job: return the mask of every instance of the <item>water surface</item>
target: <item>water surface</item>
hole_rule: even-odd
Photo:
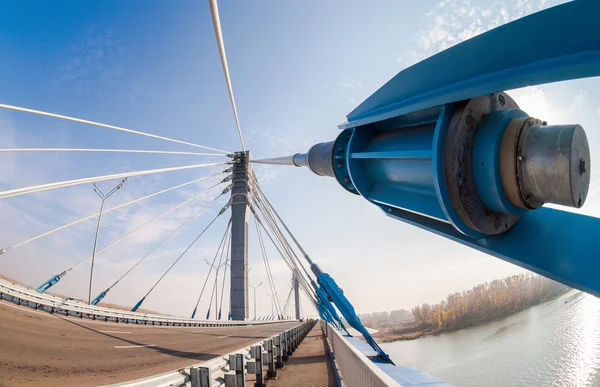
[[[578,292],[572,291],[555,300],[529,308],[511,316],[475,327],[445,334],[408,341],[385,343],[382,346],[397,364],[413,366],[456,386],[495,386],[502,387],[531,386],[554,386],[567,387],[600,386],[600,299]]]

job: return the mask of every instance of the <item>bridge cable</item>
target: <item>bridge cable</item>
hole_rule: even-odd
[[[216,267],[215,272],[215,279],[211,293],[211,297],[208,304],[208,310],[206,320],[210,320],[210,312],[212,308],[212,302],[214,297],[215,303],[215,315],[217,312],[218,288],[217,285],[219,272],[222,265],[222,261],[225,250],[225,246],[223,246],[219,257],[219,261]],[[210,270],[207,276],[207,282],[210,275]],[[214,261],[211,266],[211,270],[213,269]],[[229,231],[226,230],[226,237]],[[230,238],[226,238],[225,240]],[[231,235],[231,233],[228,234]],[[215,258],[216,260],[216,255]]]
[[[98,295],[92,302],[93,305],[95,305],[106,296],[107,293],[115,286],[126,276],[145,260],[148,257],[165,243],[169,240],[188,224],[197,217],[208,207],[225,193],[221,193],[207,204],[195,213],[165,238],[157,245],[153,248],[143,257],[139,260],[120,277],[111,285],[105,290]]]
[[[289,281],[288,284],[283,288],[286,289],[282,292],[279,292],[279,294],[283,294],[287,293],[288,290],[287,290],[290,285],[291,287],[291,283]],[[278,319],[283,319],[283,313],[281,312],[277,312],[278,316],[277,315]],[[279,302],[281,303],[282,299],[281,301],[277,296],[276,298],[275,296],[274,301]]]
[[[265,219],[273,230],[279,237],[280,241],[285,241],[285,243],[282,242],[287,250],[296,258],[297,264],[301,266],[304,272],[308,278],[312,278],[307,270],[302,264],[300,260],[295,253],[280,229],[270,208],[266,205],[263,206],[263,201],[259,195],[257,195],[257,192],[264,196],[258,185],[258,181],[256,181],[256,190],[251,191],[251,195],[253,196],[254,201],[261,212],[265,217]]]
[[[271,296],[269,298],[270,303],[266,305],[264,305],[262,311],[261,316],[264,316],[271,317],[275,315],[271,313],[271,311],[276,312],[276,310],[274,307],[272,293]],[[266,294],[269,295],[269,293]]]
[[[46,116],[80,123],[92,125],[125,132],[158,139],[204,149],[225,153],[232,153],[227,151],[183,141],[148,133],[125,128],[101,123],[52,113],[4,104],[0,104],[0,108]]]
[[[183,202],[175,206],[153,218],[118,238],[98,251],[96,252],[96,256],[138,231],[147,225],[157,220],[179,208],[193,200],[196,199],[208,191],[223,183],[223,181],[221,181],[193,196],[187,199]],[[86,258],[55,276],[38,287],[37,291],[43,292],[53,285],[66,275],[71,271],[92,258],[92,256]],[[223,193],[229,192],[230,186],[225,189]]]
[[[282,225],[295,243],[311,266],[313,262],[294,236],[287,227],[285,223],[284,223],[279,215],[266,197],[259,184],[257,179],[255,177],[256,183],[257,191],[264,200],[266,204],[266,206],[270,213],[274,213],[277,218]],[[311,277],[308,271],[301,262],[296,255],[298,262],[303,269],[308,278],[312,278]],[[272,220],[275,221],[275,217],[272,217]]]
[[[289,262],[290,258],[285,254],[284,254],[279,246],[279,244],[275,242],[273,238],[262,223],[259,217],[258,219],[257,217],[259,225],[263,228],[269,238],[280,254],[292,272],[294,269],[292,268],[293,264]],[[300,281],[301,286],[303,290],[307,295],[310,299],[314,299],[312,295],[313,295],[313,291],[305,282],[304,278],[302,278],[302,281]]]
[[[210,227],[218,218],[222,214],[227,210],[230,204],[229,205],[229,201],[223,208],[204,229],[200,233],[189,245],[173,263],[150,289],[146,294],[134,307],[131,311],[136,311],[140,307],[143,302],[162,280],[189,250],[197,241]]]
[[[291,256],[294,256],[299,263],[299,258],[295,254],[295,253],[285,238],[281,234],[277,236],[279,243],[283,244],[287,244],[287,248],[283,247],[289,256],[288,259],[291,260],[298,274],[299,283],[304,292],[312,303],[316,306],[317,304],[315,297],[316,297],[315,290],[313,290],[311,286],[309,286],[307,281],[302,274],[303,274],[298,268],[296,263]],[[306,273],[306,276],[310,279],[311,277],[303,266],[302,267]],[[259,206],[256,206],[260,211],[264,213],[263,209]],[[289,263],[286,261],[292,272],[294,272]],[[273,229],[272,225],[268,226]],[[275,233],[277,231],[272,231]],[[266,234],[270,237],[268,233]],[[271,239],[274,244],[273,239]],[[281,255],[280,249],[279,249]]]
[[[25,152],[72,152],[95,153],[131,153],[154,154],[188,155],[224,157],[229,157],[229,154],[213,153],[190,152],[172,151],[150,150],[124,149],[110,149],[88,148],[0,148],[0,153]]]
[[[259,241],[259,245],[263,259],[265,269],[270,287],[275,296],[277,301],[278,313],[282,314],[281,306],[279,302],[279,298],[277,292],[272,275],[271,270],[266,251],[258,223],[255,216],[254,219],[256,227],[257,236]]]
[[[277,225],[272,215],[265,210],[262,205],[253,201],[258,209],[259,209],[265,218],[267,223],[280,243],[282,247],[288,254],[292,263],[296,270],[298,270],[300,277],[302,273],[297,266],[301,266],[308,279],[312,278],[311,277],[307,270],[301,263],[299,259],[285,238],[285,237]],[[294,262],[294,258],[296,259]]]
[[[230,232],[229,241],[227,242],[226,259],[225,270],[224,272],[222,286],[221,295],[221,299],[219,305],[218,316],[218,320],[221,320],[221,315],[223,302],[224,294],[225,284],[227,273],[228,262],[230,261],[230,254],[231,238],[231,234]]]
[[[228,234],[230,230],[230,227],[232,222],[231,217],[230,219],[225,230],[223,237],[220,242],[219,245],[215,254],[215,258],[213,260],[213,264],[211,265],[200,293],[196,304],[192,314],[192,319],[194,318],[201,298],[205,289],[207,283],[209,279],[211,273],[214,266],[214,263],[222,247],[224,248],[224,244]]]
[[[287,294],[286,300],[285,304],[286,312],[289,311],[290,302],[292,293],[293,293],[293,286],[292,286]],[[293,278],[292,276],[292,280],[293,282]]]
[[[115,174],[70,180],[61,182],[51,183],[15,189],[0,192],[0,199],[2,199],[38,192],[77,185],[121,178],[126,178],[151,174],[155,174],[183,170],[213,166],[217,165],[230,164],[230,161],[226,161],[222,162],[219,162],[164,168]]]
[[[223,70],[226,82],[234,116],[241,145],[243,151],[246,151],[242,134],[237,110],[234,97],[229,71],[222,33],[219,14],[217,0],[209,0],[212,18],[218,47]]]
[[[312,287],[308,285],[308,283],[303,274],[312,282],[312,278],[306,269],[303,265],[301,265],[300,261],[296,254],[287,241],[275,223],[275,226],[271,223],[270,226],[273,230],[275,228],[280,232],[279,237],[280,243],[284,243],[287,244],[287,249],[288,253],[295,258],[303,269],[304,273],[297,269],[297,263],[293,262],[299,274],[299,283],[304,292],[316,308],[318,303],[317,301],[318,297]],[[256,207],[258,207],[263,214],[265,214],[265,210],[259,205]],[[274,218],[270,220],[274,223]],[[255,200],[257,199],[255,196]],[[290,257],[290,259],[294,259]],[[309,289],[307,292],[307,288]]]
[[[122,208],[164,193],[213,177],[222,173],[231,171],[226,169],[225,171],[219,172],[175,186],[163,190],[116,206],[103,211],[103,214]],[[38,239],[56,232],[67,228],[84,221],[99,216],[99,212],[90,215],[58,227],[8,247],[0,250],[0,255],[8,251],[34,241]]]
[[[268,231],[262,223],[260,217],[256,216],[258,214],[254,214],[260,225],[265,231],[280,254],[291,271],[293,273],[295,269],[295,265],[289,256],[289,252],[286,250],[278,236],[273,232],[275,236],[275,239],[270,235]],[[267,224],[269,227],[271,225]],[[277,240],[277,242],[274,241]]]
[[[289,249],[285,242],[282,238],[282,236],[273,225],[272,219],[268,213],[264,209],[260,203],[256,201],[252,193],[251,194],[252,202],[257,209],[261,212],[263,216],[265,221],[273,233],[281,248],[285,251],[290,263],[289,265],[291,270],[293,271],[292,266],[297,269],[295,262],[291,258]]]
[[[188,203],[196,199],[205,193],[223,183],[224,182],[220,182],[215,184],[195,195],[187,199],[183,202],[171,208],[165,212],[155,217],[123,235],[98,251],[96,255],[100,253],[113,246],[127,237],[138,231],[142,228],[179,208]],[[75,268],[91,258],[90,256],[67,270],[67,272]],[[228,192],[227,187],[224,193]],[[209,206],[205,206],[205,208]],[[209,203],[212,204],[212,202]]]
[[[306,252],[299,243],[295,237],[291,232],[287,226],[283,221],[266,196],[260,187],[256,179],[256,184],[258,191],[269,207],[273,212],[279,221],[283,226],[294,242],[301,252],[305,257],[311,266],[313,263],[312,261]]]
[[[338,304],[334,301],[335,307],[342,312],[343,317],[350,325],[361,333],[368,344],[386,361],[392,364],[394,363],[374,339],[364,326],[356,314],[352,305],[343,294],[335,282],[330,276],[326,275],[326,281],[330,281],[332,282],[331,286],[337,287],[340,300],[340,304]],[[313,267],[314,263],[285,224],[274,208],[260,189],[257,180],[256,185],[268,204],[297,246],[304,255],[308,263]],[[321,273],[317,278],[322,288],[321,277],[325,273]],[[333,295],[328,292],[328,297],[334,297],[335,295]],[[342,310],[343,307],[346,311]]]
[[[281,293],[286,295],[281,300],[284,305],[284,309],[286,313],[287,312],[289,308],[289,303],[291,294],[293,290],[293,275],[291,279],[288,283],[288,287],[287,285],[286,290],[284,293]],[[285,300],[285,303],[283,303],[283,300]]]
[[[265,213],[265,209],[256,201],[261,199],[255,195],[257,194],[251,189],[250,192],[251,194],[250,198],[255,205],[265,217],[265,219],[284,250],[289,255],[288,259],[290,259],[291,263],[298,271],[301,287],[309,289],[307,295],[312,302],[316,305],[316,301],[308,294],[313,294],[313,291],[306,280],[302,275],[302,272],[298,270],[298,264],[302,267],[308,279],[312,278],[304,266],[301,263],[300,259],[298,258],[283,234],[277,225],[272,215]],[[258,187],[258,180],[251,174],[255,182],[251,187],[254,186]],[[252,212],[256,215],[255,210],[251,207]],[[296,257],[297,264],[294,260],[293,257]],[[289,263],[288,266],[293,271]],[[303,290],[307,293],[306,289]]]

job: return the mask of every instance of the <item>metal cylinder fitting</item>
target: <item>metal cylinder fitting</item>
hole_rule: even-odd
[[[331,142],[319,143],[310,148],[307,154],[308,156],[308,166],[316,175],[334,177],[333,162],[334,141]]]
[[[589,190],[591,162],[589,146],[586,135],[582,127],[578,125],[557,125],[547,126],[539,120],[528,118],[513,120],[507,127],[502,143],[501,162],[502,185],[509,201],[515,206],[530,209],[540,208],[545,202],[579,208],[584,204]]]

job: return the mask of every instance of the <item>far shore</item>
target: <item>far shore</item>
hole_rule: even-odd
[[[473,327],[504,318],[536,305],[554,300],[569,292],[567,291],[554,297],[547,298],[537,303],[529,304],[506,313],[497,315],[489,315],[487,318],[467,323],[459,326],[447,327],[442,327],[439,329],[434,329],[427,327],[421,327],[414,320],[398,324],[392,327],[382,329],[373,335],[376,341],[382,343],[412,340],[428,336],[434,336],[459,330]]]

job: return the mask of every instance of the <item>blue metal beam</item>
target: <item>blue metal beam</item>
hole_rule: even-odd
[[[567,3],[530,15],[499,27],[454,46],[402,71],[369,97],[347,116],[347,122],[339,126],[344,129],[380,121],[425,109],[500,91],[541,84],[600,75],[600,35],[598,31],[598,16],[600,12],[600,1],[582,0]]]
[[[318,174],[334,177],[347,191],[363,196],[390,216],[505,260],[578,289],[600,296],[600,242],[593,237],[600,229],[600,219],[541,207],[545,202],[581,207],[588,192],[591,161],[586,136],[578,125],[551,126],[529,116],[502,90],[600,75],[600,35],[597,22],[600,11],[600,1],[581,0],[567,3],[525,17],[494,29],[448,49],[400,72],[347,116],[348,121],[340,126],[343,130],[335,141],[315,145],[305,154],[292,156],[293,165],[306,165]],[[277,163],[290,163],[288,157]],[[548,164],[542,163],[549,153]]]
[[[511,230],[499,236],[473,239],[457,231],[452,225],[438,222],[409,212],[396,209],[383,212],[394,218],[476,249],[578,289],[600,297],[600,282],[598,274],[600,270],[600,245],[597,236],[600,225],[600,219],[547,208],[543,208],[526,213]]]

